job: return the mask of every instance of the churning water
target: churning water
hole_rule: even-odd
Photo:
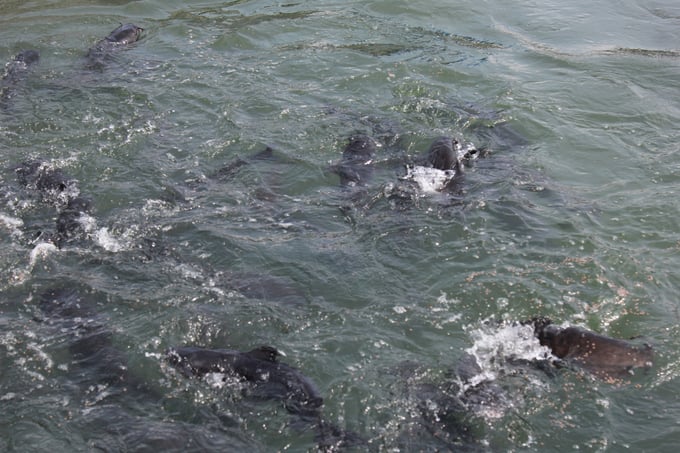
[[[8,63],[23,49],[39,50],[40,62],[4,79],[0,113],[0,451],[307,451],[316,449],[315,433],[299,424],[279,402],[242,397],[242,383],[189,379],[164,363],[165,350],[178,345],[247,350],[266,343],[286,352],[284,360],[315,382],[324,398],[324,418],[366,440],[357,451],[675,451],[680,440],[678,273],[680,259],[678,123],[680,119],[680,6],[669,0],[578,2],[443,1],[97,1],[64,0],[48,2],[0,1],[0,58]],[[616,386],[570,370],[543,370],[529,364],[548,354],[519,321],[540,315],[619,338],[641,336],[656,349],[655,368]],[[441,135],[482,150],[450,193],[436,190],[451,176],[409,167]],[[372,178],[363,186],[341,187],[333,169],[349,136],[366,133],[377,141]],[[144,27],[141,41],[112,53],[96,69],[87,65],[86,51],[122,22]],[[43,312],[41,294],[64,286],[79,293],[88,316],[64,319]],[[16,169],[32,163],[62,173],[69,184],[55,189],[22,183]],[[92,364],[73,353],[83,331],[96,333],[104,346]],[[111,370],[103,364],[123,366],[138,384],[123,390],[104,379]],[[57,242],[59,225],[68,225],[78,234]],[[69,208],[70,201],[88,199],[88,209]]]

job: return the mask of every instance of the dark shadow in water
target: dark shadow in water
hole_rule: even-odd
[[[63,282],[64,284],[45,291],[40,297],[38,303],[42,316],[36,319],[45,325],[67,333],[68,350],[72,359],[67,376],[70,383],[80,388],[79,395],[85,395],[82,403],[82,411],[75,415],[72,422],[81,426],[81,431],[93,451],[117,452],[122,451],[197,451],[221,451],[239,447],[260,450],[258,446],[237,430],[223,424],[209,423],[194,424],[170,419],[161,415],[163,408],[159,407],[148,414],[149,407],[158,406],[164,395],[129,369],[127,355],[117,347],[114,340],[115,334],[107,325],[105,318],[97,313],[97,299],[102,297],[83,285]]]
[[[13,97],[15,97],[18,88],[29,75],[32,67],[38,63],[39,59],[39,55],[38,51],[29,49],[19,52],[6,66],[5,73],[0,83],[0,111],[5,111],[9,109]]]
[[[325,420],[322,415],[323,399],[315,384],[297,369],[279,361],[280,352],[269,346],[264,346],[245,352],[222,349],[211,349],[195,347],[178,347],[170,349],[167,354],[167,361],[188,377],[194,376],[201,377],[209,373],[225,374],[225,381],[229,376],[247,384],[244,390],[246,397],[258,399],[281,401],[284,406],[295,418],[292,425],[300,429],[307,427],[315,432],[318,449],[325,451],[335,451],[339,448],[356,447],[365,443],[357,434],[348,432]]]
[[[85,386],[97,383],[108,385],[122,393],[143,389],[144,385],[128,372],[127,356],[116,347],[113,340],[114,334],[107,325],[106,319],[98,314],[93,300],[96,296],[91,289],[72,282],[46,291],[40,296],[39,307],[43,316],[36,319],[48,325],[57,327],[68,333],[68,348],[79,379]]]
[[[405,406],[395,409],[404,413],[402,421],[399,425],[399,431],[394,439],[389,440],[388,448],[395,447],[404,451],[418,451],[424,448],[431,451],[448,451],[479,452],[484,451],[483,430],[464,400],[459,394],[457,385],[453,379],[443,384],[432,379],[428,370],[420,364],[406,360],[390,370],[390,377],[395,380],[395,397],[397,404]]]
[[[88,433],[88,443],[93,451],[116,453],[124,451],[137,452],[180,452],[262,451],[263,447],[236,429],[230,429],[216,423],[190,423],[157,418],[153,415],[137,415],[119,406],[113,405],[99,405],[86,411],[81,418],[82,432]]]
[[[14,168],[18,183],[28,190],[28,197],[36,195],[41,202],[47,205],[53,205],[57,211],[56,223],[53,227],[41,229],[31,234],[33,241],[51,242],[59,248],[69,244],[82,242],[88,238],[88,217],[93,208],[91,200],[87,197],[81,196],[77,181],[71,178],[60,168],[49,163],[37,160],[22,163]]]

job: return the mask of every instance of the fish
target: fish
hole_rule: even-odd
[[[618,379],[635,374],[639,370],[644,371],[649,369],[653,366],[654,356],[653,348],[648,344],[641,344],[631,341],[608,337],[578,326],[561,327],[554,325],[548,318],[535,318],[533,322],[535,330],[535,334],[541,345],[548,347],[553,355],[569,364],[582,369],[598,377],[605,379]]]
[[[203,377],[210,373],[220,373],[234,377],[247,384],[247,392],[249,396],[267,400],[280,401],[288,412],[296,416],[298,420],[308,424],[314,429],[319,448],[323,450],[331,450],[336,448],[364,444],[364,440],[355,433],[343,430],[334,424],[324,420],[322,416],[323,398],[314,382],[297,369],[278,360],[283,354],[272,346],[261,346],[245,352],[227,349],[212,349],[189,346],[169,348],[166,354],[167,362],[188,377]]]
[[[114,30],[106,37],[102,39],[89,49],[86,55],[87,62],[86,67],[90,69],[102,69],[111,58],[112,54],[119,50],[129,46],[139,40],[144,29],[131,23],[122,24]]]

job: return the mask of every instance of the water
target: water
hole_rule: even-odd
[[[678,260],[677,144],[679,55],[675,41],[680,9],[670,0],[590,3],[477,1],[268,2],[199,2],[158,1],[140,2],[1,2],[0,53],[5,62],[26,47],[40,50],[41,62],[13,88],[13,96],[0,113],[2,203],[0,207],[1,449],[8,451],[170,451],[313,451],[314,433],[299,429],[279,403],[250,400],[175,373],[161,360],[167,347],[185,344],[246,350],[271,343],[317,384],[325,399],[324,417],[367,438],[370,450],[424,451],[451,447],[427,429],[418,409],[433,387],[447,389],[450,371],[469,351],[477,354],[500,399],[486,411],[469,410],[475,448],[498,451],[676,451],[680,410],[675,391],[680,371],[676,292]],[[541,356],[534,341],[511,323],[538,315],[624,339],[640,335],[656,348],[656,367],[621,387],[571,373],[549,376],[503,364],[513,350]],[[101,383],[97,370],[77,365],[69,352],[72,334],[57,322],[44,322],[37,304],[43,291],[60,285],[81,287],[133,374],[147,386],[146,394],[121,394]],[[18,184],[13,167],[36,158],[62,169],[93,202],[81,239],[58,249],[36,236],[54,229],[59,200],[46,200]],[[441,134],[489,149],[467,169],[461,194],[401,192],[406,161],[419,155]],[[343,190],[329,167],[340,159],[346,137],[359,131],[379,141],[374,180],[361,193]],[[139,44],[117,53],[102,71],[85,69],[85,51],[122,22],[132,22],[146,29]],[[274,150],[273,158],[250,158],[268,146]],[[240,157],[249,164],[226,168]]]

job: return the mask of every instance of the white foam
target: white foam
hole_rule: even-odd
[[[457,172],[453,169],[445,170],[441,170],[434,168],[415,165],[407,165],[406,170],[406,175],[400,179],[416,182],[422,192],[429,193],[441,192],[451,180],[455,177]],[[471,143],[455,143],[455,150],[462,167],[464,159],[476,159],[478,154],[475,152],[477,148]]]
[[[167,201],[156,199],[147,199],[144,204],[141,210],[145,217],[157,216],[166,217],[173,215],[180,211],[179,207],[167,202]]]
[[[482,395],[488,391],[495,395],[493,404],[476,404],[471,409],[488,421],[502,417],[511,409],[521,406],[523,398],[522,392],[507,393],[500,390],[503,386],[495,383],[500,379],[506,379],[513,375],[507,372],[513,367],[508,360],[517,360],[530,362],[536,360],[545,360],[553,356],[547,347],[541,345],[534,335],[534,325],[521,325],[517,323],[506,323],[484,322],[481,326],[467,327],[474,344],[464,351],[474,359],[479,370],[474,375],[465,377],[465,382],[460,382],[461,394],[481,392]],[[524,375],[523,379],[530,379],[532,383],[530,389],[537,390],[543,387],[542,381],[530,375]]]
[[[450,324],[459,321],[463,316],[460,310],[457,306],[460,302],[458,299],[454,298],[449,299],[445,292],[441,292],[440,296],[438,296],[434,304],[430,305],[430,311],[433,313],[437,313],[437,316],[433,317],[432,325],[436,328],[440,329],[444,329],[446,324]]]
[[[243,386],[243,384],[239,378],[233,375],[226,373],[215,372],[211,372],[204,375],[204,380],[206,384],[213,388],[220,389],[226,386],[227,387],[239,388]]]
[[[115,253],[125,249],[123,245],[117,238],[112,235],[106,227],[98,229],[94,236],[96,243],[101,247],[110,252]]]
[[[18,218],[13,217],[0,213],[0,225],[4,225],[10,232],[10,235],[15,238],[20,238],[23,234],[20,228],[22,228],[24,224],[23,220]]]
[[[30,255],[29,266],[31,270],[35,265],[39,259],[44,259],[52,253],[57,251],[59,249],[52,243],[44,242],[40,242],[31,250]]]
[[[50,369],[54,366],[54,362],[46,352],[42,350],[40,346],[36,343],[30,342],[32,343],[28,343],[27,348],[35,352],[38,358],[40,358],[45,364],[45,368]]]
[[[84,212],[80,212],[78,217],[76,220],[81,227],[83,231],[90,237],[97,228],[97,222],[95,218]]]
[[[442,170],[420,166],[409,166],[406,167],[407,173],[401,179],[412,181],[416,183],[419,186],[420,190],[426,193],[434,193],[442,191],[450,181],[456,176],[456,170]]]
[[[176,270],[181,273],[183,277],[187,279],[191,279],[199,281],[203,280],[204,276],[203,270],[197,267],[192,267],[192,265],[184,263],[176,265]]]
[[[139,227],[136,225],[130,225],[121,234],[115,234],[106,227],[99,228],[94,235],[95,242],[101,247],[110,252],[115,253],[130,250],[135,246],[135,239],[139,234]]]
[[[473,340],[473,345],[465,351],[476,358],[478,364],[483,371],[495,372],[502,362],[499,358],[509,358],[529,361],[534,360],[542,360],[551,357],[550,349],[540,344],[534,333],[534,328],[532,324],[524,325],[516,323],[486,324],[469,332]]]
[[[23,284],[30,276],[33,269],[38,262],[46,258],[54,252],[58,251],[58,249],[52,242],[39,242],[34,246],[29,255],[29,264],[24,268],[16,267],[12,270],[11,283],[15,285]]]
[[[66,206],[70,200],[77,198],[81,194],[76,180],[70,180],[65,181],[65,187],[58,189],[54,188],[44,191],[49,194],[49,199],[56,203],[59,205]],[[75,160],[75,157],[49,162],[43,162],[38,170],[41,173],[54,170],[58,170],[65,167],[69,164],[69,160]]]
[[[59,204],[66,206],[70,200],[72,200],[76,198],[80,195],[80,191],[77,185],[74,181],[69,181],[65,189],[61,191],[55,190],[51,191],[53,195],[56,199]]]

